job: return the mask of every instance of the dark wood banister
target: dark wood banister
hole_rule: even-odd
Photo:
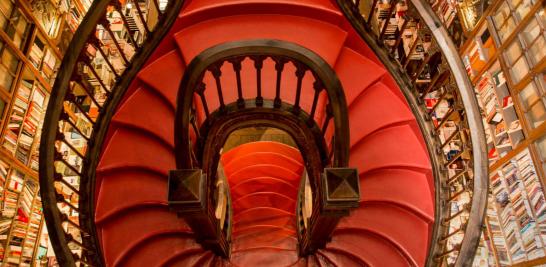
[[[214,217],[208,215],[212,209],[212,195],[221,148],[231,132],[237,129],[252,126],[270,126],[284,130],[291,135],[298,145],[305,160],[306,168],[311,177],[311,187],[315,193],[314,205],[316,209],[309,229],[299,228],[300,254],[306,255],[325,245],[328,240],[340,217],[348,215],[350,209],[358,206],[360,200],[357,170],[347,168],[349,157],[349,128],[347,107],[343,89],[340,82],[332,68],[319,56],[310,50],[295,44],[283,41],[266,39],[224,43],[207,49],[193,59],[186,70],[178,92],[175,122],[175,156],[178,170],[172,171],[169,180],[169,204],[179,215],[183,216],[200,239],[209,240],[204,246],[225,257],[229,257],[229,246],[224,242],[229,239],[229,233],[218,234]],[[289,104],[280,99],[280,81],[284,65],[290,61],[296,68],[295,76],[297,80],[296,93],[294,104]],[[253,99],[243,99],[240,78],[241,62],[246,59],[252,60],[257,79],[257,97]],[[231,63],[237,79],[237,92],[239,97],[235,103],[224,103],[220,67],[227,62]],[[277,74],[275,99],[263,99],[261,92],[261,74],[264,60],[269,58],[274,61]],[[329,179],[351,179],[356,195],[340,200],[327,193]],[[315,78],[313,104],[309,111],[303,110],[300,106],[303,77],[308,72]],[[217,110],[211,112],[204,94],[206,87],[203,78],[206,71],[212,72],[220,104]],[[323,127],[320,128],[314,118],[318,103],[318,97],[323,88],[326,92],[328,106]],[[206,118],[202,125],[196,125],[192,107],[195,95],[199,96]],[[331,152],[327,149],[324,130],[333,119],[334,135]],[[199,199],[183,197],[187,191],[197,187],[197,184],[205,184],[200,190],[200,195],[206,196]],[[197,132],[196,148],[192,148],[190,133],[192,129]],[[197,216],[193,209],[202,211]],[[212,239],[217,237],[216,244]],[[325,168],[330,166],[334,169]]]

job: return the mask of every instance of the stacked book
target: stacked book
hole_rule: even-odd
[[[25,80],[22,80],[20,85],[18,89],[13,102],[12,113],[6,130],[5,139],[3,146],[5,148],[15,154],[17,144],[17,140],[22,128],[23,120],[29,105],[29,100],[32,88],[32,84]]]
[[[40,69],[41,64],[44,56],[44,50],[45,46],[43,42],[38,38],[36,38],[34,44],[33,44],[29,54],[28,58],[30,62],[35,68]]]
[[[495,207],[495,203],[491,194],[488,199],[487,215],[489,227],[491,234],[491,238],[495,247],[497,251],[497,255],[501,264],[507,265],[511,264],[509,255],[507,249],[506,240],[505,240]]]

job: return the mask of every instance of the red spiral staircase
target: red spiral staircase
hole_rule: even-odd
[[[173,125],[176,94],[187,64],[204,49],[229,41],[269,38],[293,42],[316,52],[332,66],[344,86],[349,110],[351,145],[350,166],[356,166],[361,173],[361,206],[340,223],[327,247],[305,259],[298,258],[295,214],[297,193],[302,173],[302,160],[295,149],[284,148],[282,144],[247,144],[221,156],[231,188],[234,216],[232,257],[227,261],[238,266],[287,266],[297,264],[348,266],[423,266],[426,260],[434,215],[434,185],[427,151],[415,119],[397,86],[367,46],[344,21],[338,9],[328,0],[303,1],[191,1],[184,7],[178,20],[131,86],[119,109],[115,112],[97,171],[95,222],[106,264],[114,266],[150,266],[165,264],[169,266],[199,266],[217,264],[220,260],[194,242],[190,229],[168,209],[166,201],[166,172],[175,168]],[[263,73],[264,97],[272,95],[275,73]],[[243,83],[253,84],[253,73],[242,77]],[[293,88],[291,81],[287,81],[286,88]],[[211,102],[217,101],[211,92]]]
[[[56,254],[67,263],[76,262],[83,265],[93,265],[89,259],[100,257],[99,265],[114,266],[431,266],[432,247],[439,237],[434,235],[438,222],[438,183],[435,179],[435,167],[420,124],[411,105],[392,74],[349,22],[336,2],[331,0],[193,0],[169,5],[182,5],[178,15],[171,16],[172,27],[161,30],[163,37],[147,33],[158,41],[141,49],[150,56],[136,57],[138,69],[127,63],[126,80],[123,75],[116,82],[126,85],[126,92],[112,94],[117,106],[105,112],[110,119],[94,121],[96,130],[105,125],[104,133],[90,153],[97,152],[97,157],[86,164],[97,168],[83,168],[81,176],[85,187],[73,190],[92,192],[74,210],[89,208],[93,218],[80,218],[80,223],[71,222],[54,211],[44,211],[51,225],[69,224],[83,226],[81,241],[50,229],[52,240],[60,240]],[[196,233],[183,217],[170,209],[167,173],[178,168],[175,147],[175,128],[177,99],[183,78],[191,62],[208,49],[225,43],[266,39],[290,43],[312,51],[326,62],[339,78],[347,104],[350,140],[341,140],[349,144],[349,166],[358,169],[360,188],[360,205],[340,220],[326,245],[308,254],[302,254],[298,247],[298,199],[306,169],[306,157],[298,148],[275,142],[249,142],[221,154],[220,160],[230,192],[232,214],[231,221],[231,252],[229,257],[220,256],[202,246]],[[225,65],[220,67],[222,83],[208,73],[203,76],[203,82],[208,88],[203,95],[207,108],[194,99],[195,116],[199,126],[205,123],[209,113],[223,109],[222,99],[226,104],[238,102],[236,73]],[[326,96],[321,94],[318,101],[313,101],[313,79],[307,75],[302,82],[301,105],[319,127],[329,118]],[[261,70],[261,95],[265,99],[274,100],[277,77],[273,60],[266,59]],[[245,99],[256,98],[256,74],[251,60],[243,60],[241,73],[242,93]],[[282,78],[283,98],[293,105],[299,80],[291,76]],[[325,127],[326,146],[333,150],[333,126]],[[63,242],[77,244],[86,256],[75,255]],[[64,160],[47,156],[45,147],[41,156],[51,162]],[[59,183],[65,182],[48,171],[44,174]],[[297,74],[297,67],[289,64],[284,71]],[[57,193],[49,202],[67,202]],[[232,88],[219,97],[219,87]],[[44,135],[43,144],[57,139]],[[190,138],[196,144],[196,132]],[[42,193],[46,205],[49,197]]]

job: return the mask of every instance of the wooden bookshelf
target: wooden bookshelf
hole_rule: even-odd
[[[544,53],[535,53],[546,48],[540,45],[545,42],[544,8],[541,1],[513,1],[499,0],[493,2],[472,31],[460,52],[475,89],[484,120],[489,157],[490,185],[490,199],[488,208],[484,238],[479,249],[486,249],[490,252],[476,255],[475,263],[487,262],[487,266],[531,266],[545,257],[546,235],[546,207],[544,193],[545,170],[544,159],[546,144],[546,109],[538,105],[546,105],[545,60]],[[545,143],[542,149],[539,142]]]
[[[47,232],[43,226],[43,220],[38,178],[38,153],[41,128],[52,86],[68,41],[90,5],[91,0],[81,0],[61,1],[57,0],[39,1],[26,1],[4,0],[0,5],[0,15],[5,21],[0,30],[0,55],[4,54],[0,61],[0,135],[0,266],[46,266],[51,259],[46,258],[53,253],[48,252]],[[78,9],[78,15],[74,16],[69,13],[73,9]],[[64,30],[70,23],[73,27],[71,31]]]
[[[13,31],[0,30],[0,57],[5,51],[6,55],[0,58],[0,176],[0,217],[0,242],[0,266],[46,266],[57,263],[48,243],[47,230],[44,226],[38,184],[38,158],[40,133],[50,93],[63,55],[73,35],[91,4],[93,0],[63,0],[27,1],[3,0],[0,4],[0,14],[5,22],[0,29],[12,27]],[[78,169],[82,164],[82,156],[87,148],[82,135],[88,136],[100,105],[104,104],[106,92],[100,85],[104,84],[109,88],[114,82],[115,76],[103,56],[108,57],[117,73],[122,73],[125,67],[116,46],[105,31],[97,29],[97,36],[105,54],[98,55],[96,51],[88,51],[93,58],[89,66],[83,66],[81,84],[72,83],[74,95],[78,104],[67,104],[63,107],[69,115],[69,122],[63,122],[60,126],[66,135],[66,142],[58,144],[64,159]],[[79,179],[69,167],[56,165],[56,171],[63,175],[68,184],[56,184],[57,192],[71,200],[64,206],[59,206],[60,210],[79,205],[79,200],[73,190],[79,188]],[[111,30],[119,37],[128,35],[119,15],[113,8],[108,16],[111,24]],[[79,219],[78,214],[68,214],[67,230],[77,238]],[[136,16],[135,9],[124,9],[127,16]],[[12,181],[21,186],[21,190],[10,187]],[[126,50],[125,37],[117,40]],[[148,11],[145,3],[140,3],[142,9],[146,15]],[[142,28],[144,26],[136,22],[132,27]],[[136,51],[123,51],[129,56]],[[128,1],[121,1],[124,8]],[[72,252],[77,253],[78,248],[74,247]],[[9,195],[9,206],[5,201]],[[134,36],[137,40],[143,36]]]

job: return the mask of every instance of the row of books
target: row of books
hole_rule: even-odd
[[[445,28],[448,29],[450,28],[453,22],[457,16],[457,12],[456,8],[457,2],[452,0],[433,0],[430,4],[433,9],[440,19],[444,25]]]
[[[48,96],[45,90],[37,83],[32,80],[28,80],[22,79],[17,91],[15,100],[4,140],[3,147],[9,151],[21,162],[26,165],[29,161],[33,153],[37,153],[38,149],[34,146],[37,134],[40,131],[45,113],[45,107]]]
[[[48,83],[52,84],[55,77],[56,68],[58,67],[59,61],[53,53],[51,48],[47,47],[40,39],[41,38],[36,38],[28,56],[29,61],[37,70],[41,72],[42,76]]]
[[[21,131],[24,118],[29,105],[29,101],[31,93],[32,88],[32,84],[27,82],[26,80],[22,80],[13,101],[13,105],[12,109],[6,129],[3,147],[14,154],[16,150],[18,138]]]
[[[31,178],[26,176],[21,172],[16,169],[11,168],[8,164],[0,160],[0,181],[4,181],[0,186],[0,192],[2,192],[0,200],[0,261],[6,265],[25,266],[31,266],[35,248],[37,245],[42,223],[42,211],[41,200],[38,194],[38,182]]]
[[[519,154],[492,174],[491,179],[492,196],[495,200],[488,209],[488,221],[497,252],[500,261],[513,264],[545,256],[544,244],[539,227],[540,223],[544,221],[546,206],[541,184],[537,177],[528,149]],[[508,255],[504,256],[505,250]]]

